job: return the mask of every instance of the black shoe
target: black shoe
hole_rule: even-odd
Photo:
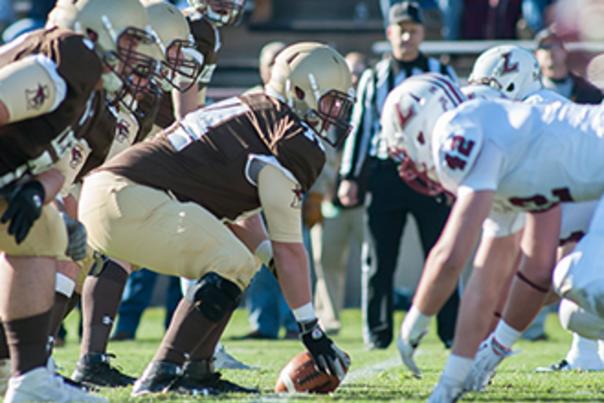
[[[149,364],[140,378],[135,383],[131,395],[135,397],[152,393],[163,393],[169,390],[182,376],[183,372],[181,366],[176,364],[163,361],[154,361]]]
[[[248,333],[244,335],[234,336],[231,337],[232,340],[274,340],[278,338],[274,336],[267,335],[257,330]]]
[[[110,358],[115,358],[115,356],[110,354],[90,353],[80,358],[72,377],[75,381],[90,385],[105,387],[124,387],[134,384],[136,378],[131,377],[122,373],[117,368],[110,366]]]
[[[195,385],[199,388],[207,388],[215,393],[210,394],[236,393],[256,394],[260,392],[258,388],[249,388],[241,386],[227,380],[221,379],[221,374],[217,372],[214,372],[212,364],[208,365],[208,361],[191,361],[185,364],[183,377],[182,378],[186,383]]]
[[[87,385],[83,383],[74,380],[58,373],[55,373],[55,376],[57,376],[61,378],[63,382],[64,383],[68,385],[82,390],[86,392],[98,392],[99,390],[98,388],[92,385]]]

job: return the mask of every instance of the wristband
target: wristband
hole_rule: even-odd
[[[315,320],[316,316],[314,308],[311,302],[310,302],[300,307],[292,310],[292,311],[296,321],[301,323],[305,322],[309,322]]]

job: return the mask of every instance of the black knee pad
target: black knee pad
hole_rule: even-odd
[[[185,299],[192,303],[207,319],[213,322],[218,322],[237,307],[240,301],[242,290],[234,283],[222,277],[216,273],[210,272],[201,277],[197,283],[188,290]]]

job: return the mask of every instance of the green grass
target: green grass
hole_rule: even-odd
[[[438,378],[447,354],[432,331],[420,347],[417,360],[424,373],[423,380],[413,379],[396,360],[399,356],[394,345],[383,351],[365,351],[361,336],[360,311],[350,309],[343,314],[344,329],[335,339],[339,345],[351,355],[352,363],[350,371],[351,379],[334,394],[327,396],[312,396],[298,395],[286,397],[278,396],[272,392],[278,373],[291,357],[302,350],[302,345],[296,341],[239,341],[229,340],[229,336],[245,334],[248,330],[246,311],[238,310],[226,332],[223,340],[229,352],[245,362],[261,369],[250,371],[224,371],[225,378],[249,386],[259,386],[262,391],[262,396],[229,395],[215,400],[252,402],[257,401],[356,401],[360,402],[379,401],[425,401]],[[493,383],[485,393],[465,395],[465,400],[472,401],[503,402],[519,401],[528,402],[604,402],[604,386],[601,373],[570,372],[553,374],[539,374],[534,372],[535,367],[551,364],[563,358],[569,346],[570,336],[560,328],[555,315],[550,315],[546,328],[550,338],[547,342],[521,342],[516,346],[520,353],[506,360],[502,365]],[[162,313],[154,308],[145,314],[135,342],[110,343],[109,351],[119,356],[114,362],[128,374],[139,375],[153,355],[162,334]],[[68,319],[68,344],[55,352],[55,358],[66,374],[70,374],[74,367],[80,346],[75,342],[75,314]],[[159,401],[194,401],[177,395],[166,395],[135,399],[129,397],[130,389],[103,389],[100,393],[115,402],[136,401],[144,402]],[[384,362],[391,363],[389,368],[364,373],[364,369]],[[402,315],[397,313],[396,323],[400,323]]]

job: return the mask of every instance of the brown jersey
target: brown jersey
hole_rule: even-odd
[[[102,69],[101,62],[92,47],[91,43],[82,36],[71,31],[59,28],[36,30],[0,48],[0,66],[4,66],[30,55],[43,54],[55,63],[58,74],[67,84],[66,96],[57,109],[50,113],[0,127],[0,177],[9,174],[45,154],[54,162],[58,159],[59,148],[55,143],[66,136],[86,132],[85,127],[89,126],[94,115],[94,107],[100,105],[96,88],[101,77]],[[44,88],[38,88],[36,83],[24,83],[25,95],[30,94],[44,96]]]
[[[276,166],[300,184],[300,193],[308,191],[321,171],[325,160],[323,148],[313,131],[295,115],[287,105],[264,94],[255,94],[231,98],[189,114],[183,121],[167,130],[154,140],[136,145],[100,168],[110,171],[140,184],[171,192],[181,201],[191,201],[203,206],[221,219],[233,220],[245,213],[255,210],[261,207],[250,161],[259,161]]]
[[[197,50],[204,56],[204,64],[203,69],[197,84],[199,90],[208,85],[211,80],[212,76],[217,64],[218,58],[218,52],[221,47],[219,30],[210,22],[202,16],[197,14],[187,16],[190,30],[195,41]],[[155,123],[162,128],[166,128],[172,124],[175,120],[173,102],[170,94],[165,94],[162,98],[158,114]]]

